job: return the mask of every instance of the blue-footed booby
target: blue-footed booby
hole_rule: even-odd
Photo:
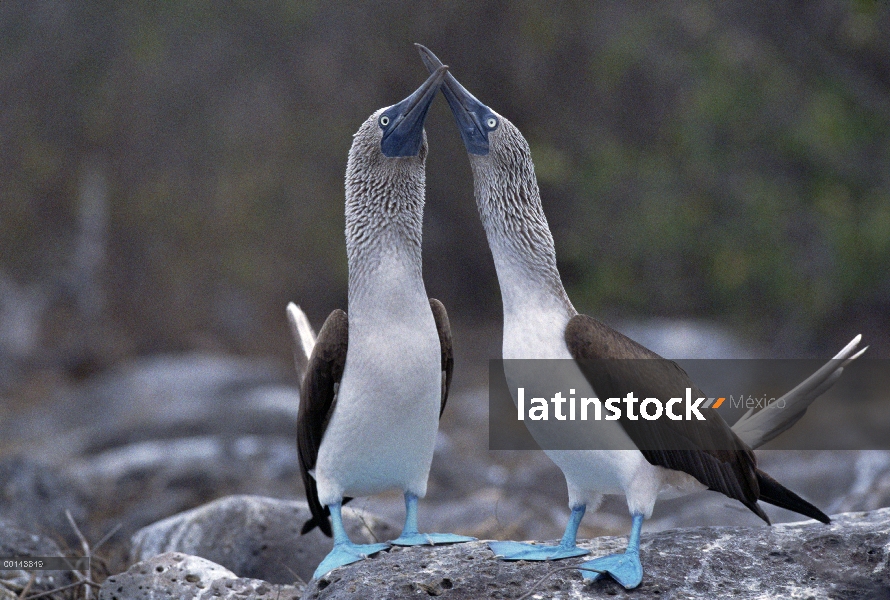
[[[449,72],[441,88],[454,115],[470,159],[477,205],[495,264],[502,297],[504,314],[502,355],[504,359],[576,359],[584,377],[600,398],[620,396],[619,390],[647,389],[653,397],[668,398],[673,390],[687,388],[702,396],[683,370],[669,360],[652,361],[657,370],[634,369],[628,362],[608,370],[584,368],[589,359],[661,359],[658,355],[593,318],[578,314],[567,296],[557,270],[554,243],[542,207],[529,146],[517,127],[475,98]],[[586,579],[596,579],[607,573],[628,589],[639,586],[643,572],[638,553],[642,521],[650,516],[658,496],[678,496],[709,488],[738,500],[769,524],[758,499],[828,523],[827,515],[758,469],[751,445],[770,439],[800,418],[810,402],[834,382],[848,362],[856,358],[857,337],[838,357],[787,394],[789,411],[762,411],[741,421],[739,430],[732,430],[713,409],[704,409],[707,421],[619,421],[638,450],[546,450],[547,455],[560,467],[566,477],[571,515],[559,546],[503,542],[489,544],[495,554],[509,560],[551,560],[588,554],[576,546],[577,531],[586,509],[598,507],[604,494],[625,494],[633,526],[626,552],[602,557],[578,565]],[[418,45],[423,60],[430,71],[442,64],[428,49]],[[686,443],[682,450],[663,441],[680,438]]]
[[[303,527],[303,534],[317,526],[334,540],[334,547],[315,571],[315,578],[389,547],[389,543],[357,545],[350,541],[342,524],[341,505],[354,496],[365,496],[393,489],[403,489],[407,515],[402,533],[392,544],[409,545],[464,542],[475,538],[446,534],[420,534],[417,525],[417,500],[425,495],[440,416],[446,404],[453,366],[450,327],[445,309],[439,301],[427,297],[422,277],[421,241],[427,147],[423,123],[448,68],[441,66],[408,99],[373,113],[356,132],[349,154],[346,175],[345,227],[348,265],[348,313],[334,309],[314,340],[311,328],[295,305],[288,310],[297,343],[297,368],[310,350],[302,380],[297,436],[301,472],[312,517]]]

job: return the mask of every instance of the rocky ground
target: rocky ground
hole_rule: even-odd
[[[91,573],[53,572],[32,579],[27,571],[0,571],[0,599],[31,595],[70,585],[58,598],[83,594],[85,577],[102,584],[101,598],[160,597],[134,594],[139,585],[186,597],[299,597],[315,565],[330,547],[330,541],[317,533],[298,536],[305,514],[293,435],[299,398],[291,375],[261,361],[198,354],[142,359],[48,395],[34,406],[0,405],[0,547],[4,554],[92,554]],[[785,557],[820,585],[812,597],[871,597],[867,581],[887,591],[887,512],[845,516],[836,526],[764,527],[753,514],[716,493],[705,493],[660,503],[644,530],[645,593],[669,597],[707,597],[718,579],[699,590],[685,573],[713,571],[754,598],[798,573],[781,566]],[[568,514],[564,479],[542,452],[487,450],[487,396],[483,374],[458,381],[442,424],[428,492],[420,507],[421,529],[469,534],[482,539],[552,540],[560,536]],[[419,590],[454,597],[517,597],[552,566],[495,563],[482,543],[444,549],[396,550],[311,585],[307,597],[351,597],[348,591],[380,569],[394,575],[401,560],[427,562],[422,580],[413,581],[411,561],[400,567],[403,578],[385,577],[401,587],[368,597],[407,597]],[[762,468],[831,514],[890,507],[890,452],[870,451],[758,451]],[[400,526],[404,512],[399,494],[353,501],[349,519],[353,535],[388,540]],[[614,498],[585,520],[580,533],[596,554],[625,542],[598,537],[627,534],[630,520],[623,499]],[[543,586],[543,598],[593,593],[572,571],[562,571]],[[721,571],[713,557],[734,555],[772,573],[758,589],[757,570]],[[797,515],[766,507],[774,522],[797,520]],[[473,570],[453,566],[485,564],[475,585],[467,582]],[[836,550],[843,574],[831,572],[831,553]],[[781,560],[769,555],[768,544],[781,542]],[[787,588],[788,597],[807,597],[803,587]],[[731,529],[676,530],[703,526],[735,526]],[[151,578],[133,588],[135,572]],[[483,582],[487,595],[467,595]],[[179,572],[196,585],[186,592]],[[618,589],[598,583],[603,594]]]
[[[484,542],[432,549],[423,548],[399,549],[336,571],[309,584],[304,599],[344,600],[354,598],[396,599],[416,596],[441,596],[457,600],[504,599],[526,597],[558,599],[593,598],[700,599],[731,598],[739,600],[771,598],[890,598],[890,508],[867,513],[850,513],[840,516],[829,527],[813,521],[760,528],[734,527],[696,527],[642,535],[641,556],[645,574],[641,586],[628,592],[612,580],[585,582],[578,570],[569,567],[590,559],[583,557],[552,563],[507,562],[496,560]],[[595,557],[623,551],[626,546],[626,537],[602,537],[580,544]]]

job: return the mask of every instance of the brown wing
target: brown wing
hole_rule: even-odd
[[[339,309],[333,311],[328,317],[318,335],[301,387],[297,429],[297,443],[301,474],[312,516],[304,525],[301,533],[306,533],[317,526],[328,536],[332,535],[328,508],[321,505],[318,499],[316,482],[310,472],[315,466],[320,445],[335,404],[336,387],[341,380],[346,360],[348,340],[348,320],[345,312]]]
[[[768,523],[768,519],[756,502],[760,496],[755,456],[752,450],[742,442],[715,410],[698,408],[706,420],[630,420],[623,415],[619,422],[650,463],[690,474],[709,488],[738,500]],[[663,401],[675,397],[685,397],[687,387],[691,388],[694,398],[705,396],[675,362],[665,359],[595,319],[584,315],[577,315],[570,320],[565,332],[566,345],[590,384],[601,398],[624,397],[631,391],[639,398],[655,397]]]
[[[433,315],[435,319],[441,350],[441,362],[443,377],[440,412],[440,418],[444,411],[450,387],[452,376],[454,363],[453,358],[452,339],[449,320],[444,305],[436,299],[430,298],[429,300]]]

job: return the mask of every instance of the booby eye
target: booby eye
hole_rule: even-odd
[[[494,129],[497,127],[498,123],[497,119],[494,117],[489,117],[485,122],[486,126],[490,129]]]
[[[388,125],[390,123],[390,119],[389,117],[384,115],[379,120],[380,125],[384,127]]]

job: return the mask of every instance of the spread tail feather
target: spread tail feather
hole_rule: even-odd
[[[800,384],[779,399],[783,401],[754,413],[753,407],[732,426],[733,431],[748,445],[754,450],[774,438],[795,424],[806,413],[807,409],[815,400],[835,383],[848,365],[862,355],[868,347],[858,349],[862,335],[858,335],[833,358]]]
[[[783,508],[790,510],[827,524],[831,522],[830,518],[818,508],[805,500],[792,491],[788,489],[764,472],[758,469],[756,472],[759,489],[759,500]]]
[[[297,304],[290,302],[286,309],[288,320],[295,345],[294,350],[294,354],[295,364],[299,380],[302,381],[306,371],[310,357],[316,341],[316,335],[311,326],[307,317]]]

